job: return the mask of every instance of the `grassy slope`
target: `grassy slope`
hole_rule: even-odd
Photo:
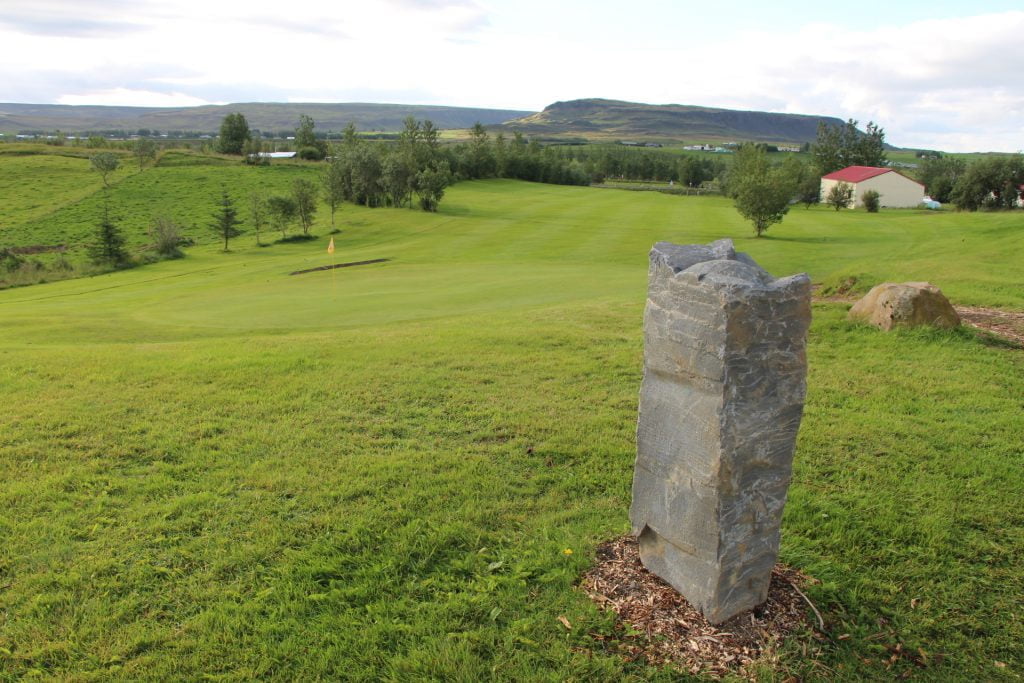
[[[90,169],[90,163],[87,158],[49,154],[32,154],[23,156],[0,156],[0,196],[4,197],[0,205],[0,246],[23,246],[27,244],[52,244],[61,242],[62,236],[55,232],[31,229],[16,231],[11,226],[36,221],[42,222],[56,211],[94,196],[102,187],[101,177]],[[52,238],[57,242],[37,242],[25,241],[29,233],[42,239]],[[115,182],[127,173],[127,169],[121,169],[110,179]]]
[[[610,631],[610,622],[571,588],[600,541],[625,530],[631,474],[646,250],[655,239],[702,242],[729,235],[779,275],[806,268],[816,278],[845,268],[894,278],[929,277],[960,300],[1021,308],[1020,216],[886,212],[879,216],[796,209],[769,239],[753,240],[726,201],[495,181],[456,185],[437,214],[344,207],[337,260],[389,257],[386,264],[290,277],[288,271],[330,262],[321,243],[243,249],[224,255],[202,246],[181,261],[95,278],[0,292],[0,392],[15,399],[0,404],[0,457],[5,475],[0,501],[0,673],[164,678],[214,675],[299,677],[592,678],[657,675],[607,655],[585,633]],[[782,557],[825,581],[807,590],[845,640],[822,644],[821,663],[811,666],[788,644],[782,665],[797,674],[884,678],[913,667],[903,660],[886,670],[887,646],[926,649],[932,678],[993,678],[1021,671],[1021,486],[1024,366],[1019,352],[991,346],[967,332],[881,334],[843,322],[841,305],[817,305],[810,350],[810,390],[784,529]],[[150,173],[173,191],[198,185],[193,167],[179,175]],[[281,170],[207,168],[208,178],[243,171],[273,184]]]
[[[267,168],[255,169],[240,164],[236,159],[179,152],[169,152],[162,155],[158,164],[141,172],[130,157],[123,157],[121,168],[111,177],[110,204],[113,215],[128,239],[129,247],[139,248],[148,244],[147,229],[154,217],[162,215],[172,218],[182,226],[184,235],[200,242],[217,241],[210,226],[223,187],[229,190],[241,212],[250,193],[287,193],[294,178],[304,177],[316,182],[319,167],[303,162],[281,162]],[[5,208],[9,221],[0,234],[0,245],[66,244],[71,252],[82,251],[92,238],[105,200],[99,175],[90,169],[89,160],[45,155],[0,159],[11,180],[11,191],[18,193],[19,200]]]

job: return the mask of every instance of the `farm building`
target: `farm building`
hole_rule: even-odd
[[[820,194],[821,202],[825,202],[830,189],[842,181],[853,187],[854,193],[849,208],[862,207],[862,196],[867,191],[874,190],[879,193],[881,206],[897,208],[910,208],[919,206],[924,198],[925,186],[889,168],[862,166],[850,166],[822,177]]]

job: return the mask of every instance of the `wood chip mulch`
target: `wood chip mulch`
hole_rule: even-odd
[[[644,568],[640,560],[637,542],[631,535],[606,542],[597,549],[597,565],[583,576],[581,587],[600,607],[616,612],[618,625],[625,631],[625,635],[615,637],[590,634],[630,660],[645,659],[650,664],[671,666],[686,672],[719,678],[729,675],[753,679],[752,665],[757,661],[770,667],[774,661],[774,645],[790,634],[813,633],[819,617],[809,615],[812,609],[796,585],[816,582],[797,570],[778,564],[773,570],[768,599],[763,606],[716,626],[711,624],[674,589]]]

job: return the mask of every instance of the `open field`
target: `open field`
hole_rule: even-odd
[[[600,542],[627,531],[647,252],[653,241],[702,242],[729,236],[776,275],[808,270],[816,282],[855,273],[875,279],[929,279],[958,303],[1024,310],[1024,215],[883,211],[880,215],[798,208],[759,241],[726,200],[485,180],[452,186],[438,213],[344,206],[338,214],[337,262],[389,258],[387,263],[292,276],[288,272],[327,264],[327,209],[320,210],[317,242],[254,248],[251,233],[220,254],[204,225],[222,184],[239,193],[278,190],[316,167],[284,164],[262,169],[199,163],[165,165],[121,178],[110,193],[137,245],[153,207],[169,212],[203,241],[183,259],[114,274],[0,292],[0,607],[0,680],[33,674],[72,679],[267,678],[584,680],[671,679],[672,673],[621,659],[589,634],[625,637],[575,586]],[[819,303],[811,332],[809,394],[783,529],[781,559],[822,581],[804,588],[828,621],[825,642],[803,637],[781,644],[776,675],[845,680],[889,679],[907,672],[923,680],[1016,680],[1024,671],[1024,511],[1018,503],[1024,478],[1024,352],[967,330],[884,334],[845,322],[843,303]],[[2,227],[4,244],[86,239],[99,207],[98,197],[72,195],[72,168],[51,214],[22,201]]]

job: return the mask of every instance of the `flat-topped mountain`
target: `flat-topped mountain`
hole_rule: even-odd
[[[553,103],[540,112],[426,105],[358,103],[243,103],[175,108],[37,104],[0,104],[0,131],[61,131],[71,133],[111,130],[121,130],[132,133],[138,130],[217,132],[225,115],[235,112],[243,113],[252,129],[277,132],[294,129],[301,113],[313,117],[320,131],[340,131],[352,121],[362,131],[398,131],[408,115],[420,120],[429,119],[440,129],[466,129],[478,122],[488,126],[520,131],[531,136],[599,140],[678,141],[759,141],[781,143],[799,143],[815,141],[818,122],[840,126],[843,122],[834,117],[735,110],[678,104],[656,105],[604,99],[583,99]]]
[[[226,114],[237,112],[245,116],[251,128],[267,131],[282,131],[296,128],[300,113],[314,118],[318,129],[340,131],[352,121],[360,130],[396,131],[401,129],[405,118],[409,115],[421,120],[429,119],[440,129],[460,129],[470,127],[477,122],[489,125],[528,115],[530,111],[417,105],[359,103],[244,103],[175,108],[37,104],[0,104],[0,131],[62,131],[71,133],[106,130],[123,130],[131,132],[141,129],[165,131],[176,130],[216,133]]]
[[[842,121],[834,117],[738,110],[675,104],[657,105],[602,99],[581,99],[551,104],[542,111],[502,124],[507,128],[521,131],[525,134],[574,136],[586,138],[609,138],[674,141],[685,140],[727,140],[802,143],[815,141],[818,122],[842,126]]]

